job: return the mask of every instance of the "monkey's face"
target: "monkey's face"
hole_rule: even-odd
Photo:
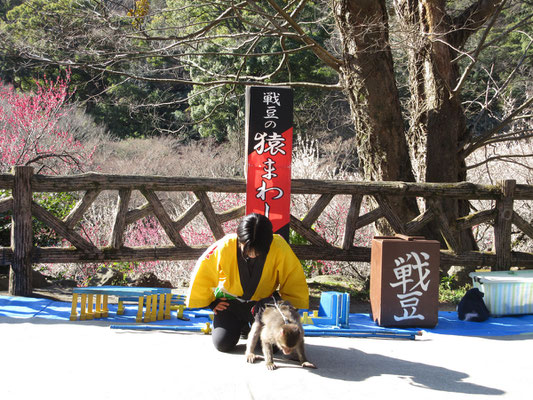
[[[286,355],[292,353],[296,346],[301,342],[302,338],[302,333],[299,327],[295,324],[286,324],[281,327],[280,331],[278,336],[277,345],[282,351]]]
[[[287,347],[282,345],[281,348],[281,349],[283,353],[283,354],[288,355],[292,353],[294,349],[294,347]]]

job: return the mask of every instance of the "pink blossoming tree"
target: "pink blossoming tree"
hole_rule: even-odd
[[[68,103],[71,93],[69,93],[70,71],[67,71],[64,78],[59,77],[54,81],[44,78],[42,83],[36,82],[37,88],[35,92],[27,93],[18,92],[11,86],[3,84],[0,79],[0,172],[7,173],[13,165],[31,165],[36,167],[36,173],[55,174],[63,174],[80,172],[88,168],[92,163],[94,149],[88,149],[78,140],[74,136],[68,128],[68,112],[70,108]]]

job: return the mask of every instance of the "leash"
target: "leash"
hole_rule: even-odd
[[[274,295],[270,296],[272,297],[274,301],[274,305],[282,317],[284,322],[284,324],[289,324],[289,322],[286,317],[282,312],[278,304]]]

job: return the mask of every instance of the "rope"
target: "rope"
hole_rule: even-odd
[[[282,317],[284,321],[284,324],[289,324],[289,322],[286,317],[282,312],[276,300],[275,296],[272,296],[273,300],[274,300],[274,304],[276,308]]]

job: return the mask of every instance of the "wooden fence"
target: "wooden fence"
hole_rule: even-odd
[[[9,291],[16,295],[31,295],[31,264],[36,263],[53,263],[176,260],[190,260],[198,258],[206,248],[188,246],[179,232],[199,214],[203,213],[215,239],[221,238],[224,234],[222,223],[244,216],[244,205],[217,214],[207,193],[246,193],[245,179],[107,175],[94,173],[71,176],[54,176],[34,175],[32,167],[15,167],[13,174],[0,174],[0,190],[11,190],[12,195],[0,200],[0,214],[10,212],[12,216],[11,247],[0,247],[0,264],[11,264],[13,272]],[[441,250],[441,265],[478,266],[490,266],[496,269],[507,269],[512,266],[533,267],[533,254],[512,250],[511,229],[513,224],[526,235],[533,239],[533,227],[512,208],[516,200],[533,200],[533,186],[517,184],[511,180],[490,186],[464,182],[451,184],[391,182],[358,182],[293,179],[292,184],[292,195],[311,194],[319,195],[302,220],[291,215],[290,228],[305,238],[309,244],[291,246],[301,260],[370,261],[370,248],[353,246],[356,231],[384,217],[397,234],[415,235],[427,224],[432,221],[437,224],[449,248]],[[118,198],[112,231],[107,246],[97,247],[77,232],[75,226],[102,191],[118,191]],[[352,199],[345,219],[342,245],[331,244],[311,228],[336,195],[349,195]],[[124,233],[127,225],[150,215],[156,217],[173,245],[168,246],[124,247]],[[35,192],[84,192],[83,196],[67,217],[61,220],[33,200]],[[463,251],[456,239],[456,233],[486,222],[494,227],[493,252]],[[493,207],[461,218],[451,224],[444,216],[440,203],[441,199],[492,200]],[[192,192],[198,200],[174,221],[164,208],[158,192]],[[37,218],[73,245],[69,248],[33,246],[32,217]],[[402,216],[396,214],[389,200],[390,196],[412,196],[426,199],[426,210],[414,219],[404,223]],[[378,207],[361,215],[363,196],[373,196]],[[139,191],[147,202],[133,209],[129,207],[133,191]]]

